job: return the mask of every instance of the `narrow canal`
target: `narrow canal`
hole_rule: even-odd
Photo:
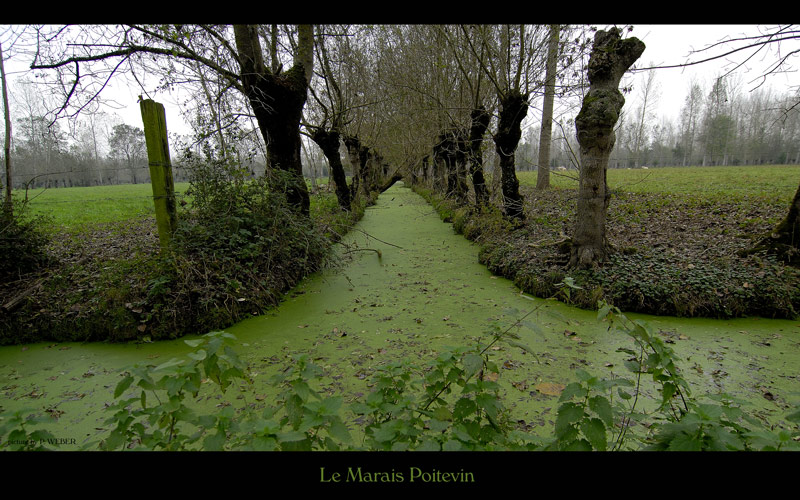
[[[627,337],[607,331],[607,325],[597,321],[595,313],[525,296],[506,279],[493,276],[477,260],[478,247],[453,232],[421,197],[399,183],[384,193],[342,243],[342,265],[305,279],[275,311],[242,322],[226,330],[236,336],[234,348],[249,364],[256,401],[269,400],[277,390],[267,382],[271,375],[291,365],[294,356],[305,352],[326,371],[321,390],[342,395],[348,403],[369,393],[368,380],[378,365],[402,358],[423,365],[445,346],[470,346],[490,340],[492,328],[506,329],[519,317],[536,308],[524,324],[513,329],[537,355],[500,343],[490,351],[501,372],[497,375],[515,422],[534,433],[547,434],[556,414],[559,388],[574,380],[574,370],[580,367],[598,376],[628,375],[617,347],[629,345]],[[109,344],[45,343],[0,348],[0,405],[5,412],[28,408],[49,417],[47,428],[59,439],[75,442],[60,449],[74,449],[108,432],[106,406],[113,401],[113,392],[123,368],[138,363],[159,364],[191,351],[182,340],[120,345]],[[724,392],[749,400],[751,413],[774,419],[799,399],[800,387],[800,321],[757,319],[719,320],[635,316],[648,321],[681,357],[681,367],[695,395]],[[224,395],[233,402],[244,397],[234,389]],[[227,405],[224,400],[212,400],[204,404]]]

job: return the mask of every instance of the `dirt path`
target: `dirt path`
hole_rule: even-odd
[[[345,240],[343,266],[305,280],[276,311],[240,323],[226,330],[237,336],[236,350],[250,363],[256,401],[268,400],[276,389],[267,383],[270,375],[287,367],[296,353],[307,353],[327,371],[321,383],[323,390],[344,395],[349,402],[369,392],[368,380],[375,367],[390,360],[405,359],[424,365],[442,346],[471,345],[486,339],[493,325],[505,329],[518,317],[540,305],[529,318],[536,328],[525,326],[516,329],[523,342],[538,352],[536,358],[517,348],[500,345],[491,352],[501,370],[499,380],[507,394],[505,402],[522,428],[545,433],[554,419],[558,397],[552,388],[572,382],[574,369],[579,367],[599,376],[627,375],[617,348],[628,340],[608,333],[594,313],[524,296],[508,281],[491,275],[477,260],[477,247],[452,231],[419,196],[399,184],[384,193]],[[53,416],[50,429],[58,438],[75,441],[74,449],[86,440],[104,433],[104,405],[110,402],[122,368],[138,362],[158,363],[189,352],[183,341],[132,345],[82,344],[38,344],[0,348],[0,389],[2,410],[30,408]],[[754,405],[750,410],[766,417],[782,414],[800,391],[800,322],[757,319],[725,321],[646,317],[683,358],[682,366],[696,394],[725,391],[750,400]],[[242,395],[230,390],[225,396],[235,402]],[[226,404],[216,399],[203,404]]]

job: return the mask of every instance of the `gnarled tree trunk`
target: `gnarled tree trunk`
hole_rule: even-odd
[[[298,47],[294,65],[285,73],[273,73],[264,63],[257,27],[253,25],[234,25],[234,32],[236,44],[239,55],[243,87],[267,147],[267,157],[268,167],[288,173],[283,180],[288,202],[302,213],[308,215],[310,202],[308,190],[302,172],[301,153],[300,122],[313,67],[313,30],[311,26],[298,26]]]
[[[329,163],[330,170],[334,181],[338,201],[341,208],[346,211],[351,211],[351,201],[350,190],[347,184],[346,177],[342,163],[339,150],[340,144],[340,133],[336,130],[325,130],[321,128],[317,128],[312,132],[311,139],[319,146]]]
[[[469,137],[469,150],[470,174],[472,178],[473,189],[475,194],[475,203],[479,206],[485,205],[488,201],[489,197],[483,170],[483,157],[481,150],[484,136],[488,128],[490,121],[490,117],[483,106],[479,106],[471,112],[471,123]]]
[[[523,199],[519,192],[519,184],[515,171],[515,152],[521,136],[521,123],[527,112],[527,96],[522,94],[515,88],[506,92],[500,99],[501,110],[499,117],[497,134],[494,136],[495,146],[499,159],[501,174],[501,186],[504,204],[504,212],[507,217],[519,220],[524,220]]]
[[[751,248],[740,253],[745,255],[761,251],[765,251],[769,254],[776,255],[782,260],[793,266],[800,266],[800,185],[795,194],[786,217],[770,234],[762,239],[755,245]]]
[[[600,31],[596,33],[588,67],[589,91],[584,98],[582,107],[576,119],[577,138],[580,146],[581,167],[577,209],[577,221],[571,249],[570,267],[588,268],[602,262],[608,255],[605,224],[609,197],[606,181],[606,171],[609,157],[615,142],[614,128],[625,100],[618,88],[620,80],[626,71],[643,53],[645,45],[636,38],[622,39],[618,28],[607,31]]]
[[[347,150],[349,159],[353,170],[351,190],[351,199],[357,199],[361,193],[367,196],[369,191],[366,181],[365,176],[367,160],[369,152],[368,148],[362,146],[359,139],[354,136],[344,136],[344,143]]]

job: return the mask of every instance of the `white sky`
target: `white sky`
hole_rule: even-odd
[[[759,25],[731,25],[718,24],[714,25],[635,25],[630,35],[641,39],[647,47],[637,64],[638,68],[660,65],[673,65],[702,59],[729,51],[731,47],[725,46],[691,55],[692,51],[700,50],[722,40],[747,35],[751,36],[759,34]],[[660,91],[658,115],[676,119],[685,100],[692,77],[696,77],[705,90],[709,91],[714,78],[723,74],[734,65],[745,60],[750,52],[740,52],[723,59],[682,68],[656,70],[656,82]],[[742,92],[749,92],[761,82],[758,78],[769,65],[777,60],[777,46],[772,46],[750,59],[745,66],[737,70],[735,74],[741,76]],[[765,84],[782,93],[788,92],[790,88],[800,86],[800,74],[796,71],[769,77]],[[635,100],[636,89],[644,85],[648,72],[642,72],[635,75],[633,96],[628,101]],[[793,60],[796,66],[798,60],[796,56]]]
[[[699,50],[725,38],[745,34],[752,35],[758,33],[758,25],[635,25],[629,36],[636,36],[648,46],[637,64],[638,67],[649,67],[651,62],[655,65],[673,65],[704,57],[706,53],[691,55],[692,50]],[[685,68],[669,69],[658,69],[656,75],[656,84],[658,88],[658,117],[666,116],[673,120],[677,118],[685,98],[690,80],[694,75],[707,90],[713,78],[724,71],[725,64],[740,61],[746,56],[740,53],[726,60],[711,62]],[[122,89],[115,99],[126,107],[116,111],[127,124],[141,127],[141,117],[137,100],[140,91],[132,86],[130,90]],[[169,132],[188,133],[188,127],[183,123],[175,96],[163,94],[152,97],[165,105]],[[749,73],[744,68],[737,71],[742,76],[743,92],[755,86],[752,81],[768,63],[776,61],[776,53],[772,49],[763,57],[759,55],[748,62]],[[795,72],[784,75],[771,77],[767,83],[777,91],[785,92],[792,86],[800,86],[800,74]],[[636,105],[638,89],[644,85],[648,72],[641,72],[629,77],[624,81],[633,82],[634,87],[633,94],[626,97],[627,107]],[[7,62],[7,71],[18,77],[19,64],[30,62],[16,60]],[[716,51],[708,55],[720,53]]]

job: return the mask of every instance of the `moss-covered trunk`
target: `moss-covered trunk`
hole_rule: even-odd
[[[608,253],[605,224],[609,198],[606,180],[606,171],[609,157],[615,142],[614,128],[625,100],[618,88],[620,80],[629,67],[637,60],[644,50],[644,44],[636,38],[622,40],[619,29],[614,28],[608,31],[600,31],[596,33],[588,68],[589,90],[584,98],[581,110],[576,118],[577,137],[580,147],[581,168],[577,208],[577,221],[573,237],[569,266],[583,268],[593,266],[605,260]]]
[[[358,199],[361,194],[368,195],[369,192],[365,177],[369,149],[361,145],[360,140],[354,136],[344,136],[344,142],[353,171],[352,176],[352,181],[350,190],[352,199]]]

